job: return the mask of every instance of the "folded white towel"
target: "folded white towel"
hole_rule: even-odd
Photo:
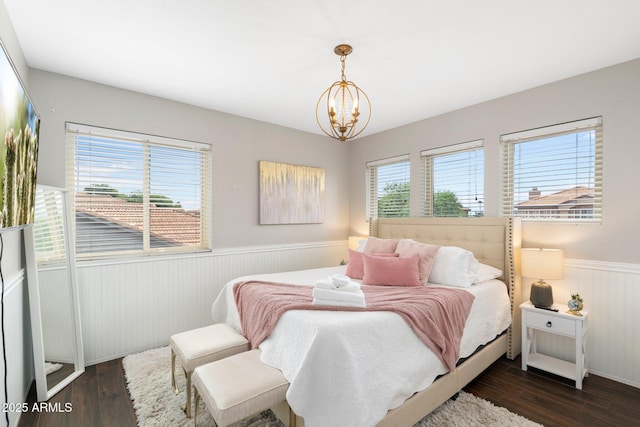
[[[337,289],[337,287],[333,282],[332,280],[328,279],[318,279],[315,283],[315,288],[324,289],[329,289],[333,290]]]
[[[351,302],[360,303],[364,301],[364,295],[362,291],[358,292],[344,292],[340,290],[332,290],[316,288],[313,291],[313,297],[322,299],[327,300],[332,300],[346,302]]]
[[[347,276],[342,274],[336,274],[333,274],[329,277],[332,281],[337,287],[347,286],[350,282],[351,281],[350,277]]]
[[[342,283],[338,286],[330,277],[326,279],[320,279],[316,280],[314,287],[317,288],[322,289],[337,290],[343,292],[354,292],[356,293],[361,291],[360,284],[357,282],[349,280],[346,284],[339,278],[337,279]]]
[[[336,291],[341,292],[359,293],[362,292],[361,288],[359,283],[357,282],[351,281],[348,285],[336,288]]]
[[[312,303],[315,305],[336,306],[345,307],[354,307],[367,308],[364,300],[360,302],[353,302],[333,300],[328,299],[314,298]]]

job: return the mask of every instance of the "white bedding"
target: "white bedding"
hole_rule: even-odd
[[[361,427],[374,426],[386,415],[387,411],[400,405],[415,392],[425,389],[439,376],[447,372],[446,368],[416,335],[399,315],[389,312],[352,312],[295,310],[284,314],[271,334],[260,346],[263,362],[282,370],[290,385],[286,398],[294,412],[304,418],[306,427],[345,426]],[[497,279],[464,289],[476,296],[463,334],[460,357],[468,357],[481,345],[488,343],[511,324],[510,305],[505,284]],[[334,273],[344,273],[345,266],[291,272],[246,276],[230,281],[213,304],[212,315],[214,323],[226,323],[241,332],[239,320],[233,297],[232,284],[242,280],[257,280],[313,286],[314,281]]]

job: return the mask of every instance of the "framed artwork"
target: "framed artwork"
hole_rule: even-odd
[[[34,208],[38,147],[38,140],[40,119],[12,62],[2,43],[0,43],[0,134],[3,138],[0,142],[0,228],[20,227],[32,223],[34,218]]]
[[[260,225],[277,224],[301,224],[320,223],[324,222],[324,208],[325,170],[321,168],[295,165],[265,161],[259,161],[260,185]]]

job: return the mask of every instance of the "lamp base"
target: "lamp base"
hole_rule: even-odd
[[[551,286],[547,283],[540,279],[539,281],[531,284],[530,298],[530,302],[537,308],[543,308],[547,309],[553,305],[553,299],[552,290]]]

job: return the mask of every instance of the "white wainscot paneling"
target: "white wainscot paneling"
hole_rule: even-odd
[[[25,401],[33,376],[32,358],[31,348],[32,348],[29,323],[28,298],[27,286],[24,277],[24,269],[4,277],[4,302],[5,338],[8,376],[7,381],[8,403],[19,404]],[[16,426],[19,421],[20,411],[9,411],[9,426]],[[0,371],[4,372],[4,361],[0,357]]]
[[[86,363],[90,365],[147,349],[168,344],[171,334],[211,324],[211,305],[223,286],[235,277],[252,274],[305,269],[337,265],[347,257],[347,241],[323,242],[217,250],[212,253],[184,256],[152,257],[121,262],[102,262],[78,263],[78,278],[85,357]]]
[[[569,259],[565,259],[564,280],[547,281],[552,285],[555,303],[566,304],[572,293],[578,293],[583,297],[585,310],[591,311],[589,317],[587,351],[589,372],[640,388],[640,265]],[[542,334],[538,344],[540,350],[570,361],[574,361],[575,355],[574,340],[548,334]],[[524,294],[528,300],[530,280],[525,280]]]

